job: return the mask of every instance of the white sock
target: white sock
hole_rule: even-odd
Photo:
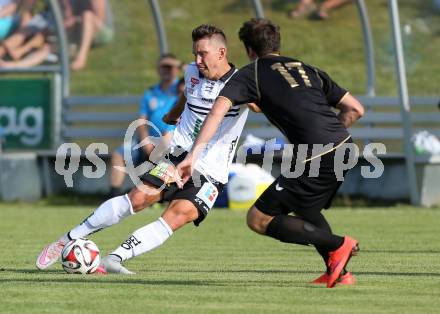
[[[67,235],[70,239],[76,239],[88,236],[89,235],[102,229],[118,223],[126,217],[135,214],[127,194],[109,199],[103,203],[88,217],[80,224],[72,229]]]
[[[137,230],[125,241],[115,250],[110,254],[119,256],[121,259],[121,261],[124,261],[147,252],[152,250],[157,247],[163,244],[173,233],[173,232],[166,222],[161,217],[152,223],[141,228]]]

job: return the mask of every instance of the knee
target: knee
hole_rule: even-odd
[[[141,190],[136,187],[129,192],[128,195],[134,212],[138,212],[144,209],[145,208],[150,206],[160,200],[160,192],[155,191],[155,189],[151,189],[147,188],[146,192]]]
[[[264,214],[255,207],[253,207],[248,211],[247,216],[247,224],[250,229],[259,234],[265,235],[268,224],[269,224],[273,217]]]
[[[169,206],[163,214],[162,217],[167,223],[173,231],[178,229],[188,223],[193,221],[197,219],[199,214],[197,209],[191,204],[186,204],[179,201]]]

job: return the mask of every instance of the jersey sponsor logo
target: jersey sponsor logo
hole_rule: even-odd
[[[195,122],[195,126],[194,127],[193,132],[188,134],[191,138],[194,141],[198,135],[201,129],[201,128],[203,121],[201,119],[197,119]]]
[[[212,93],[215,85],[215,82],[213,81],[206,81],[206,84],[204,84],[204,88],[205,92]]]
[[[201,98],[202,102],[202,103],[206,104],[207,103],[214,103],[215,99]]]
[[[192,77],[191,78],[191,88],[194,89],[195,85],[199,84],[200,80],[199,82],[199,79]]]
[[[196,195],[196,198],[198,198],[204,202],[208,208],[208,210],[212,208],[216,199],[217,199],[218,194],[218,190],[217,189],[213,184],[209,182],[205,182],[199,191]]]

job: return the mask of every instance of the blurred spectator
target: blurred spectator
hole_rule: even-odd
[[[297,18],[304,17],[308,16],[314,19],[321,19],[321,20],[329,18],[329,12],[334,9],[339,7],[351,1],[352,0],[325,0],[318,6],[314,0],[301,0],[297,7],[293,10],[288,13],[291,18]]]
[[[155,150],[155,155],[166,149],[171,138],[174,126],[166,124],[162,121],[162,117],[169,112],[176,102],[180,93],[182,93],[181,85],[178,78],[181,68],[181,62],[172,54],[165,54],[160,57],[157,66],[157,70],[160,78],[160,82],[152,87],[145,91],[143,98],[140,105],[140,118],[151,123],[158,129],[161,134],[158,134],[155,128],[146,126],[137,128],[137,138],[133,139],[131,145],[131,153],[133,164],[137,165],[146,160],[151,154],[155,147],[151,144],[144,145],[135,150],[134,148],[137,144],[142,142],[150,136],[161,137],[158,145],[162,145],[159,151]],[[112,164],[110,181],[111,187],[111,196],[122,194],[121,188],[125,178],[125,173],[115,168],[114,166],[125,167],[124,152],[124,147],[123,145],[113,152],[111,163]]]
[[[55,43],[50,41],[50,36],[54,34],[55,30],[55,24],[54,17],[47,2],[43,7],[41,11],[33,16],[32,15],[36,0],[29,0],[24,2],[26,3],[24,26],[20,27],[18,30],[0,44],[0,58],[9,57],[10,61],[0,60],[0,67],[29,67],[37,65],[49,59],[52,61],[57,61],[57,56],[52,53],[56,50]],[[26,16],[32,16],[27,19]]]
[[[64,24],[68,33],[75,38],[78,43],[78,51],[71,65],[72,70],[81,70],[86,66],[89,52],[92,46],[97,45],[103,45],[108,43],[113,40],[114,35],[113,24],[113,17],[109,3],[105,0],[63,0],[64,8]]]
[[[0,40],[4,39],[10,34],[14,27],[17,21],[17,18],[16,14],[19,3],[19,0],[0,0]]]

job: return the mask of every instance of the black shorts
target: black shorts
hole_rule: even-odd
[[[300,216],[303,212],[318,211],[330,208],[333,199],[342,182],[337,180],[334,170],[334,154],[330,153],[322,157],[318,177],[309,177],[310,163],[306,163],[304,174],[296,178],[287,178],[281,175],[270,185],[256,201],[255,205],[260,211],[269,216],[286,215],[292,212]],[[348,171],[343,171],[344,178]]]
[[[169,178],[168,173],[172,173],[174,171],[174,167],[184,159],[187,153],[185,152],[177,156],[169,155],[169,159],[158,163],[152,170],[140,177],[142,181],[150,184],[158,188],[163,186],[163,195],[160,202],[176,200],[182,199],[190,201],[198,209],[199,216],[193,223],[197,226],[203,221],[213,206],[219,194],[222,192],[224,185],[210,177],[195,171],[192,177],[180,190],[175,182],[166,184]]]

